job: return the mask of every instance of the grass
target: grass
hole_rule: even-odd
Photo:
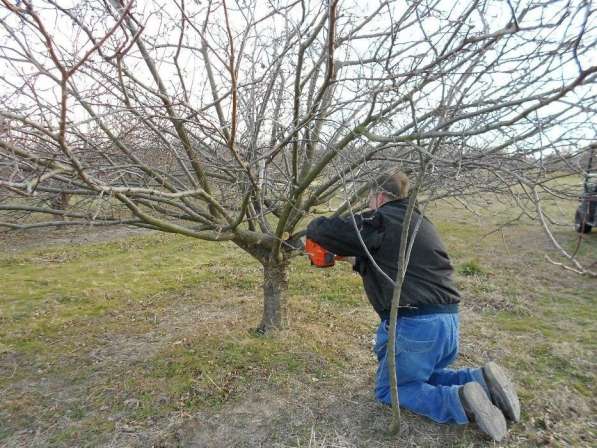
[[[486,274],[484,269],[477,260],[470,260],[461,264],[458,268],[458,272],[465,276],[482,276]]]
[[[343,263],[332,269],[314,269],[302,258],[292,264],[289,289],[290,328],[269,336],[256,336],[251,330],[259,321],[261,306],[261,267],[231,244],[208,243],[171,235],[151,234],[104,242],[53,246],[23,251],[0,258],[0,390],[0,446],[30,446],[35,437],[42,437],[41,446],[97,446],[101,445],[176,446],[197,443],[198,433],[222,437],[241,437],[227,446],[261,440],[265,446],[307,446],[312,438],[341,446],[391,446],[382,429],[389,411],[373,404],[371,392],[374,362],[370,349],[376,318],[364,296],[359,278]],[[527,221],[493,233],[496,224],[504,221],[501,204],[489,209],[479,209],[480,217],[470,217],[451,205],[430,210],[430,215],[443,236],[456,268],[456,282],[463,293],[461,363],[478,365],[494,357],[516,375],[524,410],[522,423],[512,427],[507,446],[532,446],[543,444],[589,446],[594,437],[591,425],[594,390],[595,326],[595,280],[580,277],[546,262],[543,255],[549,248],[543,235]],[[416,444],[427,446],[422,434],[433,434],[455,447],[484,444],[475,431],[438,427],[405,413],[406,424],[416,427]],[[597,239],[588,235],[579,252],[584,261],[596,258]],[[260,414],[267,415],[268,431],[254,423]],[[560,231],[573,246],[577,237],[571,229]],[[216,415],[225,416],[215,424]]]

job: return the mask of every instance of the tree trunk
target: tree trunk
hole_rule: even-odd
[[[280,262],[276,261],[266,261],[263,266],[264,280],[263,286],[264,296],[264,306],[262,320],[258,328],[258,332],[265,333],[273,329],[278,329],[286,327],[288,323],[287,308],[288,272],[288,260],[284,260]]]

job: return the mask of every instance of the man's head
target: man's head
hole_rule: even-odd
[[[407,198],[409,191],[409,181],[407,176],[399,171],[384,176],[380,179],[379,183],[370,190],[369,197],[369,208],[376,209],[387,202],[400,199]]]

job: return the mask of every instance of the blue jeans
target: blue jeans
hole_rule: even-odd
[[[465,383],[477,381],[487,390],[481,369],[477,368],[450,369],[446,368],[457,356],[458,350],[459,315],[444,313],[402,317],[398,318],[396,344],[397,380],[400,404],[403,407],[440,423],[467,423],[468,419],[460,401],[458,391]],[[376,375],[375,395],[378,400],[385,404],[391,404],[389,369],[387,359],[388,321],[382,321],[376,335],[375,351],[379,364]]]

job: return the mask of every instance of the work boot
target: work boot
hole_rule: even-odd
[[[514,386],[502,368],[494,362],[489,362],[483,367],[482,371],[493,402],[502,411],[506,418],[515,422],[520,421],[520,403]]]
[[[462,387],[459,391],[461,402],[469,420],[474,421],[481,430],[495,441],[499,441],[503,439],[507,431],[506,421],[501,411],[495,406],[491,402],[482,386],[476,382],[469,382]]]

